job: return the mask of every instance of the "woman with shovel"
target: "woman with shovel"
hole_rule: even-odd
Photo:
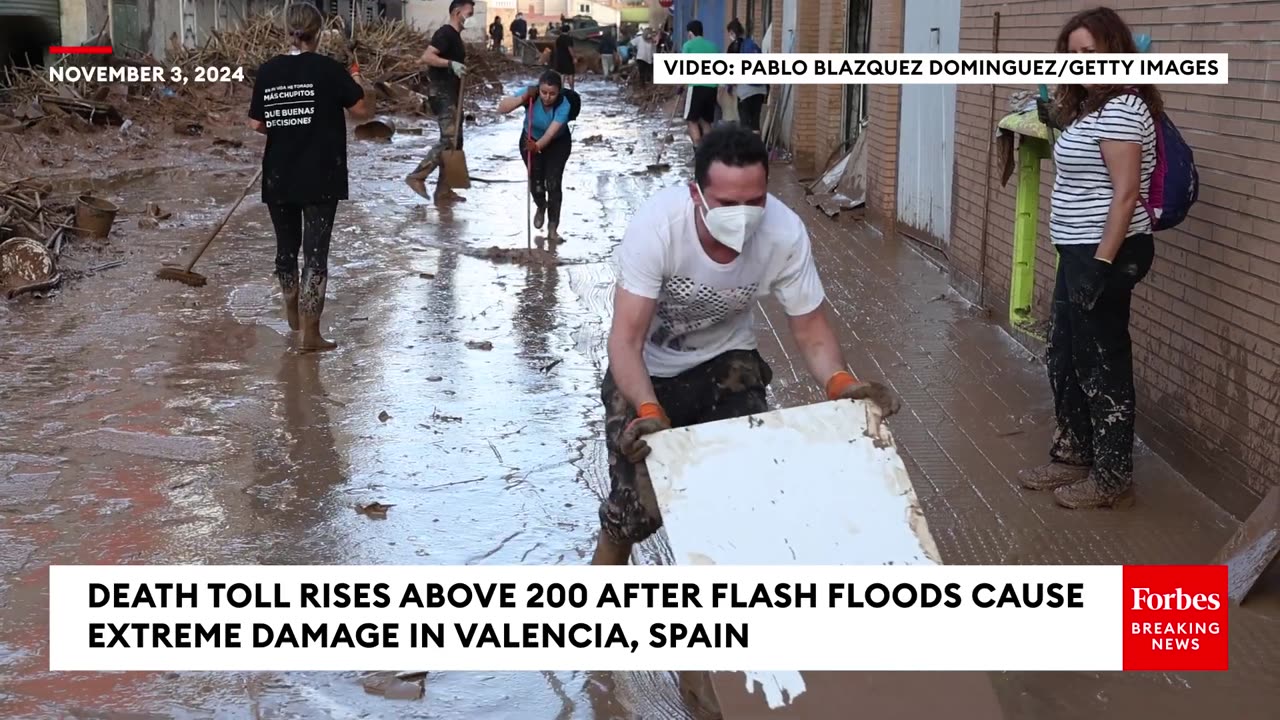
[[[320,320],[325,301],[329,245],[338,202],[348,198],[345,110],[354,120],[369,120],[373,109],[366,105],[357,65],[348,72],[339,62],[315,52],[322,25],[321,13],[311,4],[295,3],[286,11],[285,24],[294,46],[290,54],[273,57],[258,69],[249,114],[251,129],[267,136],[262,162],[262,201],[268,206],[277,239],[275,264],[290,328],[302,332],[300,349],[305,352],[333,349],[337,344],[321,337]],[[300,248],[304,258],[300,284],[297,258]]]
[[[551,243],[559,240],[558,230],[563,196],[563,174],[572,149],[572,139],[568,125],[571,105],[564,93],[562,76],[554,70],[547,70],[541,76],[538,82],[527,86],[500,101],[498,111],[506,115],[520,107],[525,107],[526,115],[519,148],[522,158],[529,169],[530,183],[529,191],[538,208],[533,221],[535,228],[542,229],[545,220],[549,220],[547,237]]]

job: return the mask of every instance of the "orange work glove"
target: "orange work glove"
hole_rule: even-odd
[[[360,74],[360,70],[358,62],[353,62],[349,70],[350,74],[354,76]]]
[[[878,405],[881,411],[882,417],[888,417],[896,413],[900,408],[900,401],[887,387],[877,382],[862,382],[850,373],[842,370],[832,375],[826,383],[826,393],[829,400],[846,399],[867,399]]]
[[[642,437],[659,431],[671,428],[671,424],[661,406],[656,403],[648,402],[642,404],[638,410],[638,416],[624,430],[619,440],[620,449],[630,462],[634,464],[642,462],[650,453],[651,449]]]

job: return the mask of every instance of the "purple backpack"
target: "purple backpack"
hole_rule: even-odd
[[[1153,231],[1161,231],[1177,226],[1185,219],[1192,205],[1198,201],[1199,179],[1192,151],[1166,113],[1162,113],[1157,117],[1153,117],[1156,140],[1156,160],[1151,179],[1147,198],[1139,198],[1151,219]]]

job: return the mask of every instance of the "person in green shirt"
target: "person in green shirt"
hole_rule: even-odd
[[[687,123],[688,133],[696,152],[704,135],[710,131],[715,118],[717,107],[717,84],[696,84],[689,86],[686,92],[684,117]],[[721,52],[713,43],[703,37],[703,23],[699,20],[692,20],[687,25],[688,40],[682,46],[682,53],[708,53],[715,54]]]

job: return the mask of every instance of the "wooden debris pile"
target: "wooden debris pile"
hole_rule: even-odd
[[[235,28],[212,32],[199,47],[186,48],[171,44],[164,64],[149,55],[138,57],[113,57],[108,61],[115,65],[154,66],[183,68],[189,83],[147,83],[127,87],[120,83],[110,86],[84,82],[54,86],[43,69],[5,69],[0,78],[0,125],[18,123],[28,127],[48,118],[73,115],[92,125],[123,125],[126,115],[141,123],[143,118],[169,124],[182,120],[198,124],[210,114],[247,106],[254,76],[261,64],[289,48],[280,8],[250,16]],[[348,65],[358,61],[362,75],[379,101],[381,112],[422,112],[425,74],[421,60],[431,36],[399,20],[383,20],[357,25],[349,36],[341,17],[331,17],[324,26],[316,50]],[[515,61],[476,42],[468,47],[468,96],[490,96],[501,93],[500,75],[519,66]],[[197,68],[243,68],[243,81],[194,83]],[[68,56],[58,62],[101,63],[101,59],[85,59]],[[89,130],[82,122],[76,129]]]
[[[41,240],[57,254],[61,251],[62,239],[66,232],[74,227],[74,206],[70,201],[54,199],[50,184],[34,180],[24,179],[0,185],[0,241],[17,236]]]

